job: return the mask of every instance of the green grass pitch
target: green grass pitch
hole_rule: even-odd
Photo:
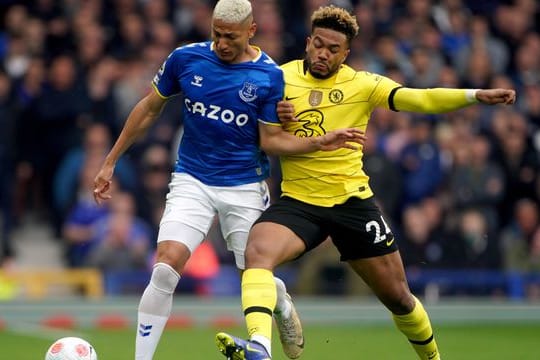
[[[435,327],[436,335],[444,360],[495,360],[502,359],[527,360],[540,359],[539,346],[540,324],[502,323],[500,324],[458,325],[452,324]],[[417,359],[412,349],[402,335],[392,325],[348,325],[311,325],[305,327],[306,347],[302,359],[311,360],[373,360],[413,360]],[[40,360],[44,358],[45,351],[55,338],[70,335],[83,337],[92,343],[96,349],[100,360],[133,360],[133,330],[118,330],[100,331],[94,330],[54,331],[56,330],[32,329],[12,331],[0,331],[0,359],[13,360]],[[154,359],[159,360],[202,359],[202,360],[223,359],[213,342],[216,331],[223,330],[238,336],[246,333],[243,328],[216,329],[209,327],[196,327],[191,329],[181,330],[166,330]],[[278,337],[274,336],[274,360],[285,360]]]

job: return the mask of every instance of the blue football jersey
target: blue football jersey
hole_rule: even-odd
[[[208,185],[217,186],[231,186],[255,182],[265,179],[269,174],[269,162],[267,157],[259,147],[259,121],[280,126],[276,111],[277,102],[282,99],[284,85],[283,74],[281,70],[268,55],[261,51],[259,56],[252,61],[235,64],[224,63],[214,54],[211,41],[186,45],[175,49],[165,61],[153,80],[153,86],[160,96],[167,98],[179,94],[183,103],[184,125],[183,134],[179,147],[175,171],[188,173]]]

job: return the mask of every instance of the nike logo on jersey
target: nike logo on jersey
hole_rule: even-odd
[[[285,96],[285,100],[288,101],[293,100],[299,98],[299,96],[293,97]]]
[[[386,242],[386,246],[388,247],[392,245],[394,241],[394,238],[390,239],[392,240],[387,240]]]

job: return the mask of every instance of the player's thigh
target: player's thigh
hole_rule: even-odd
[[[267,207],[269,203],[269,192],[266,183],[263,181],[261,182],[228,187],[213,188],[213,196],[216,200],[216,206],[218,214],[219,222],[222,234],[227,243],[227,249],[233,253],[235,257],[237,267],[243,270],[245,265],[244,254],[249,232],[253,224]]]
[[[282,197],[269,207],[256,222],[250,233],[246,252],[248,267],[261,266],[270,268],[287,261],[292,260],[321,244],[328,236],[328,232],[322,225],[322,213],[319,207],[307,204],[288,197]]]
[[[169,186],[164,212],[160,224],[158,235],[158,244],[164,241],[174,241],[182,243],[188,248],[192,253],[206,236],[213,222],[215,216],[214,201],[212,198],[207,186],[206,186],[187,174],[180,174],[174,173]]]
[[[288,227],[278,223],[265,221],[263,222],[257,222],[253,227],[250,233],[246,251],[246,257],[247,267],[251,268],[255,267],[259,268],[272,269],[278,265],[294,259],[298,257],[305,251],[306,247],[304,241],[294,232]]]

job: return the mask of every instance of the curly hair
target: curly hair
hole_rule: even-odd
[[[312,14],[311,20],[312,32],[316,27],[325,28],[337,31],[346,35],[349,44],[358,33],[359,27],[356,18],[346,10],[342,8],[331,5],[327,6],[321,7]]]

